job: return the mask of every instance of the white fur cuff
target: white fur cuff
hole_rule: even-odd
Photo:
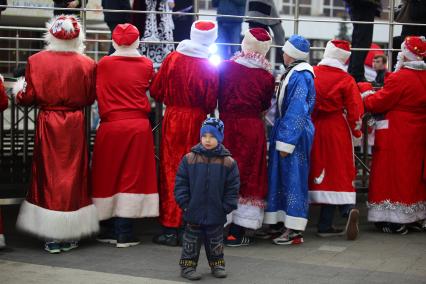
[[[13,86],[12,92],[14,96],[21,92],[25,92],[27,84],[25,80],[25,77],[20,77],[17,81]]]
[[[290,154],[293,153],[294,149],[295,149],[295,145],[290,144],[279,141],[276,141],[276,150],[281,152],[285,152]]]

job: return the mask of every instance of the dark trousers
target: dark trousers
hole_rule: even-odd
[[[352,48],[370,48],[372,42],[374,25],[372,24],[357,24],[353,23],[352,44]],[[364,80],[365,77],[364,62],[368,52],[368,50],[363,51],[352,51],[348,68],[348,72],[352,75],[357,82]],[[370,22],[374,21],[375,16],[376,12],[375,9],[359,9],[353,9],[351,16],[351,20],[356,21],[365,21]]]
[[[182,253],[180,263],[179,263],[182,268],[189,267],[197,267],[201,246],[203,242],[210,267],[221,266],[225,266],[223,250],[223,225],[218,225],[206,226],[187,224],[185,230],[183,238]]]
[[[338,208],[339,212],[342,217],[347,218],[349,215],[350,211],[354,208],[354,204],[336,205],[331,205],[327,204],[325,205],[321,205],[320,218],[319,217],[318,227],[318,231],[320,232],[324,232],[331,228],[333,224],[333,221],[336,208]]]
[[[133,219],[131,218],[114,217],[100,222],[101,228],[104,231],[108,234],[117,238],[120,236],[123,236],[128,238],[133,237]]]
[[[218,22],[218,31],[219,37],[217,42],[222,43],[230,43],[239,44],[241,41],[241,22]],[[224,59],[230,59],[241,47],[234,45],[219,45],[220,56]]]

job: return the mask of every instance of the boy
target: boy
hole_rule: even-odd
[[[190,280],[197,280],[202,277],[196,271],[201,245],[201,240],[204,239],[206,253],[212,273],[217,278],[226,278],[225,264],[223,256],[223,227],[226,220],[226,215],[237,208],[238,194],[240,183],[238,168],[229,151],[222,145],[224,126],[221,120],[214,118],[208,118],[203,122],[200,132],[201,142],[192,148],[190,153],[186,154],[180,163],[175,182],[175,198],[183,212],[183,216],[186,223],[183,241],[182,255],[180,260],[181,276]]]

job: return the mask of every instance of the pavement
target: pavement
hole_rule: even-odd
[[[344,237],[320,238],[315,235],[315,223],[319,215],[316,207],[311,208],[311,219],[304,237],[305,243],[295,246],[281,246],[273,245],[270,240],[256,240],[256,243],[247,247],[225,248],[225,257],[228,273],[228,278],[221,280],[211,277],[203,250],[201,255],[198,269],[203,275],[202,283],[365,283],[426,283],[426,233],[410,233],[404,236],[380,233],[366,221],[366,209],[363,202],[359,204],[361,211],[360,237],[355,241],[347,241]],[[70,252],[52,255],[44,251],[42,242],[29,236],[21,234],[14,229],[18,207],[5,205],[2,209],[5,220],[7,248],[0,251],[0,283],[12,284],[17,283],[88,283],[92,284],[103,283],[180,283],[185,282],[179,275],[178,262],[181,248],[155,245],[150,240],[160,230],[156,219],[147,219],[136,222],[137,235],[142,239],[141,245],[130,248],[116,248],[111,245],[101,244],[92,239],[82,241],[79,248]],[[343,226],[344,221],[336,216],[337,223]]]

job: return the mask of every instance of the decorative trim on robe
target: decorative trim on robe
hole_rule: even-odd
[[[367,202],[368,212],[368,221],[373,222],[388,222],[405,224],[425,220],[426,218],[426,201],[416,203],[411,205],[398,202],[393,202],[386,200],[380,203],[371,203]]]
[[[299,217],[295,217],[287,215],[285,211],[280,210],[276,212],[265,212],[264,215],[264,223],[267,224],[275,224],[279,222],[283,222],[286,228],[295,230],[299,230],[304,231],[306,227],[308,220],[304,218]]]

